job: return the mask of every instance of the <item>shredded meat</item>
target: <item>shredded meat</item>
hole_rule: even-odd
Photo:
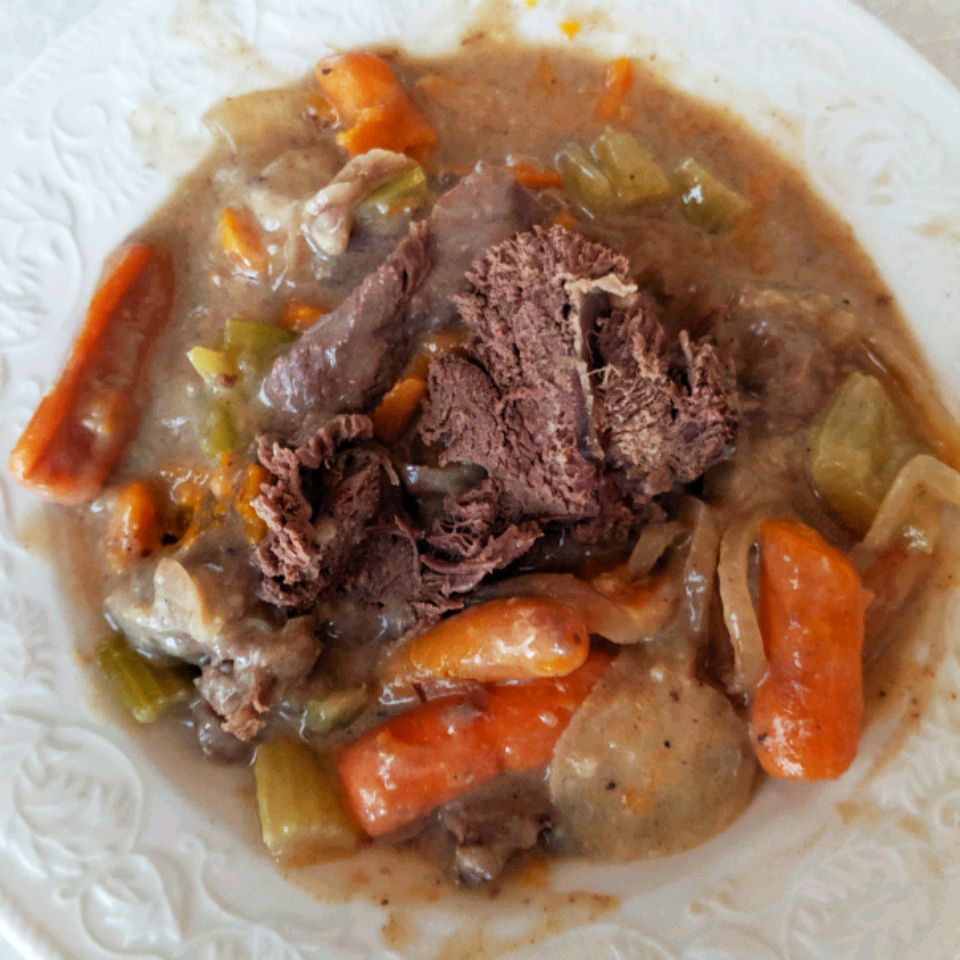
[[[675,350],[669,347],[652,298],[640,295],[631,307],[618,310],[599,320],[596,341],[601,367],[597,395],[603,442],[608,460],[642,494],[653,496],[694,480],[729,450],[735,438],[738,419],[732,369],[720,359],[714,347],[705,341],[694,342],[681,330]]]
[[[468,461],[482,465],[501,485],[501,509],[507,517],[575,521],[597,516],[601,451],[593,423],[592,396],[588,382],[588,347],[585,335],[599,302],[608,300],[611,290],[629,293],[627,261],[601,245],[589,243],[577,235],[558,227],[547,230],[536,228],[490,250],[468,276],[470,290],[457,299],[461,317],[470,331],[470,360],[448,357],[430,365],[429,401],[420,429],[425,441],[444,445],[441,463]]]
[[[259,458],[274,477],[252,504],[269,529],[253,556],[263,575],[259,595],[273,604],[305,610],[337,582],[358,547],[366,527],[375,521],[389,496],[385,487],[398,482],[381,449],[346,446],[372,437],[372,422],[363,415],[340,415],[315,432],[302,444],[293,448],[274,438],[260,437]]]
[[[505,567],[527,552],[541,534],[540,526],[534,522],[500,524],[497,491],[492,481],[486,480],[480,486],[458,497],[445,497],[443,512],[424,539],[426,547],[421,558],[422,572],[421,604],[441,608],[453,602],[458,606],[463,602],[457,599],[470,592],[489,574]]]

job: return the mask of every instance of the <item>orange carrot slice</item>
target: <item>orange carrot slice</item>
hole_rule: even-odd
[[[261,276],[267,273],[269,266],[269,260],[259,227],[250,211],[243,207],[226,207],[221,212],[219,222],[219,231],[221,247],[229,259],[239,270]]]
[[[414,821],[461,794],[505,772],[537,769],[550,763],[555,744],[572,717],[612,659],[606,653],[595,651],[582,667],[565,677],[536,680],[520,684],[489,687],[476,696],[454,696],[431,701],[365,734],[338,753],[337,766],[347,806],[356,822],[372,837],[387,834]]]
[[[413,639],[409,646],[409,660],[416,671],[436,678],[495,682],[567,675],[582,666],[589,652],[589,638],[584,618],[573,605],[543,598],[514,597],[489,601],[470,608],[444,620]]]
[[[135,390],[158,332],[172,311],[174,287],[173,268],[169,253],[149,244],[134,244],[123,249],[114,257],[104,280],[94,296],[68,362],[56,385],[45,395],[9,457],[10,474],[39,495],[59,503],[85,502],[99,493],[125,449],[139,421],[140,409]]]
[[[632,61],[628,58],[618,58],[610,63],[607,69],[605,77],[605,90],[597,106],[596,112],[597,118],[606,121],[622,121],[628,118],[629,114],[628,98],[634,84],[634,67]]]
[[[531,189],[559,188],[563,186],[563,178],[558,172],[542,168],[530,163],[520,162],[511,166],[511,170],[518,181],[525,186]]]
[[[409,154],[420,160],[437,141],[437,131],[409,97],[387,63],[375,54],[354,51],[322,62],[316,68],[317,83],[349,128],[338,135],[338,143],[354,156],[374,148],[381,148]]]
[[[384,396],[371,415],[375,437],[383,443],[394,443],[401,437],[415,414],[426,392],[427,386],[426,381],[419,377],[406,377],[399,380]]]
[[[752,737],[760,764],[775,777],[805,780],[836,778],[846,770],[855,757],[861,732],[863,705],[861,652],[864,634],[864,613],[869,598],[851,561],[810,528],[791,520],[768,520],[761,525],[759,618],[768,668],[755,693],[751,716]]]

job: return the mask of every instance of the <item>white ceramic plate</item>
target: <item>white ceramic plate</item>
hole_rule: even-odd
[[[33,505],[4,479],[0,484],[0,923],[29,958],[181,958],[185,960],[336,960],[391,955],[380,934],[389,911],[366,902],[323,906],[283,881],[257,849],[252,804],[234,793],[230,781],[154,731],[132,731],[95,711],[71,655],[71,613],[55,591],[50,571],[18,545],[16,532]],[[6,451],[62,362],[105,254],[150,211],[203,147],[200,113],[225,94],[277,82],[305,71],[328,47],[395,41],[419,50],[441,50],[474,21],[475,5],[453,0],[196,0],[172,13],[166,0],[117,0],[77,27],[0,100],[0,443]],[[878,765],[910,704],[905,698],[870,732],[855,768],[837,785],[766,786],[747,815],[723,837],[687,855],[609,870],[568,865],[555,873],[555,885],[619,894],[621,910],[528,949],[527,957],[651,960],[751,960],[835,958],[954,960],[960,955],[960,709],[958,644],[954,642],[931,682],[932,700],[894,760]],[[899,40],[843,0],[644,0],[596,5],[501,0],[500,9],[523,36],[567,46],[558,21],[577,16],[584,26],[574,42],[611,55],[648,53],[679,86],[733,107],[805,167],[812,181],[851,222],[902,303],[957,412],[960,402],[960,95]],[[405,953],[423,955],[464,919],[462,905],[440,903],[415,912],[411,923],[430,920],[426,933],[406,937]],[[474,956],[500,932],[492,927],[461,934],[462,956]]]

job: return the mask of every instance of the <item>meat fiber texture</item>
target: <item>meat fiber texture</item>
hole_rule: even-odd
[[[485,575],[505,566],[527,551],[541,532],[535,523],[498,525],[495,488],[489,483],[445,501],[440,515],[423,535],[409,523],[399,499],[398,482],[386,451],[370,441],[373,426],[366,415],[348,414],[335,417],[297,447],[272,437],[261,437],[259,458],[273,476],[252,504],[269,529],[253,555],[262,577],[258,594],[270,604],[303,611],[342,592],[363,603],[388,609],[398,622],[428,621],[462,604],[462,596],[474,588]]]
[[[473,171],[439,199],[428,218],[410,225],[409,232],[380,267],[367,275],[338,308],[317,322],[291,349],[277,359],[264,384],[264,396],[274,411],[277,425],[289,433],[302,429],[305,420],[315,424],[334,414],[364,410],[393,383],[408,362],[417,339],[425,330],[446,324],[454,315],[453,295],[465,287],[465,271],[488,248],[531,226],[539,214],[535,200],[508,169],[479,163]]]
[[[511,520],[571,524],[587,541],[602,536],[623,539],[650,514],[650,498],[693,480],[730,450],[736,435],[737,417],[731,371],[708,342],[693,342],[684,332],[670,345],[658,320],[656,303],[630,283],[627,259],[562,227],[532,230],[491,249],[468,275],[469,290],[455,299],[470,334],[467,358],[446,355],[430,364],[429,399],[419,428],[425,442],[442,446],[440,463],[468,462],[482,465],[501,488],[500,509]]]

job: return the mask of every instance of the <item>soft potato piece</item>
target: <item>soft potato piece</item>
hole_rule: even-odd
[[[745,724],[722,693],[694,677],[691,659],[654,644],[626,649],[598,682],[557,743],[549,777],[550,795],[556,809],[555,839],[565,850],[615,861],[664,855],[693,847],[721,830],[741,812],[751,798],[758,770]]]
[[[236,152],[276,153],[281,143],[291,147],[308,146],[318,138],[326,124],[311,108],[310,91],[305,87],[294,87],[263,90],[228,98],[212,107],[203,118],[207,128]]]

